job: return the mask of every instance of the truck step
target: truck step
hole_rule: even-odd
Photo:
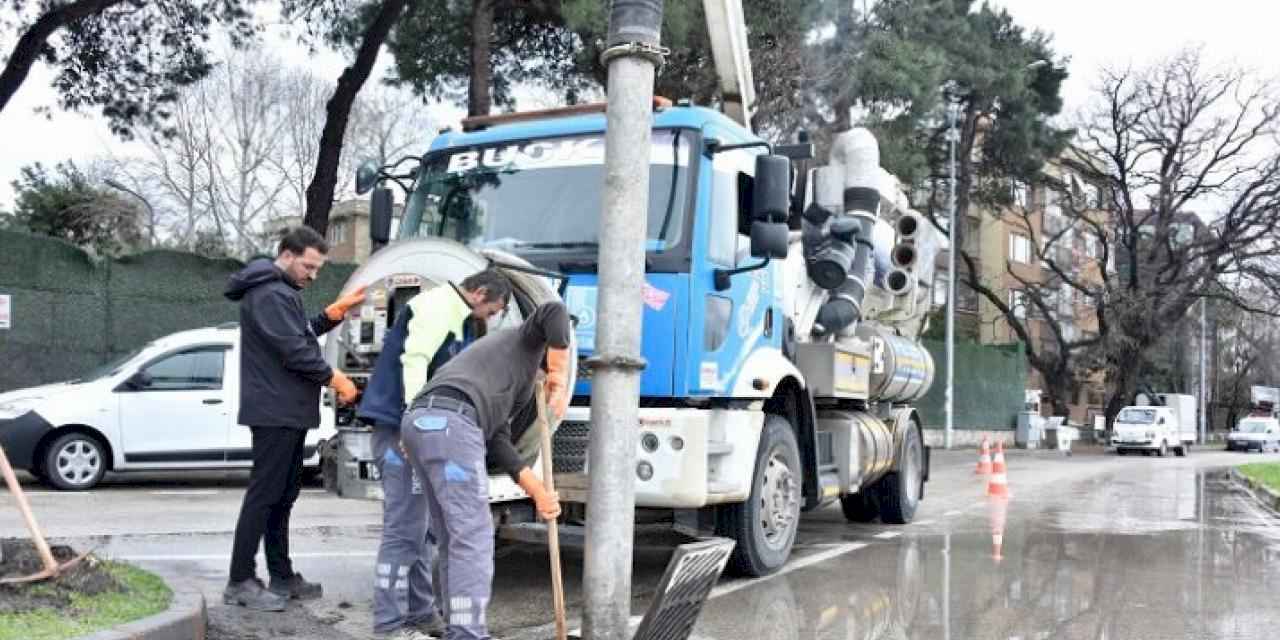
[[[707,452],[708,456],[721,456],[731,454],[734,450],[734,446],[731,442],[725,441],[709,441],[707,445]]]
[[[709,494],[724,494],[733,492],[736,486],[730,483],[712,481],[708,483],[707,489]]]

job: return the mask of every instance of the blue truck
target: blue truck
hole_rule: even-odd
[[[896,180],[879,166],[877,142],[867,130],[855,129],[833,136],[828,164],[814,168],[811,144],[772,145],[716,110],[656,99],[653,111],[644,305],[636,493],[638,516],[694,534],[715,533],[738,541],[732,566],[746,575],[764,575],[779,569],[790,555],[801,513],[839,503],[848,520],[908,523],[914,516],[930,467],[920,416],[912,405],[932,384],[934,363],[918,340],[927,324],[935,259],[946,240],[907,202]],[[516,281],[515,305],[492,329],[514,325],[540,301],[562,298],[576,319],[576,349],[583,362],[593,354],[596,312],[598,251],[604,169],[604,104],[467,119],[459,130],[442,130],[425,154],[382,167],[364,166],[357,182],[371,191],[371,240],[377,249],[347,285],[370,287],[370,296],[326,349],[331,362],[362,386],[381,347],[381,336],[413,294],[496,263]],[[538,428],[552,428],[556,482],[570,520],[581,519],[588,504],[591,371],[579,367],[571,408],[559,424],[538,425],[516,436],[531,464],[538,456]],[[368,431],[347,408],[334,407],[339,436],[326,445],[328,485],[346,496],[377,497],[376,469],[369,458]],[[533,520],[523,493],[501,473],[491,478],[491,498],[499,525]],[[393,217],[391,183],[399,183],[406,195],[402,212]]]

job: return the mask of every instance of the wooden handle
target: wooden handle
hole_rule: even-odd
[[[21,487],[2,447],[0,447],[0,470],[10,491],[15,497],[28,529],[36,546],[46,570],[57,571],[58,566],[44,537],[35,519],[26,496]]]
[[[556,640],[567,640],[566,610],[562,574],[557,520],[550,520],[547,525],[556,631]],[[543,482],[548,492],[554,492],[554,466],[552,456],[551,422],[548,418],[545,393],[540,388],[536,394],[536,400],[539,425],[541,429],[541,443]]]

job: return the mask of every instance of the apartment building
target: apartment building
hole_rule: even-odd
[[[973,258],[982,283],[1011,308],[1025,328],[1033,349],[1052,352],[1059,347],[1051,326],[1056,323],[1067,341],[1083,338],[1098,330],[1093,298],[1066,284],[1050,266],[1050,262],[1075,282],[1098,284],[1104,265],[1100,264],[1101,246],[1094,231],[1080,217],[1102,222],[1103,190],[1087,183],[1064,166],[1055,164],[1045,168],[1050,180],[1038,185],[1009,184],[1012,205],[996,210],[972,207],[962,229],[964,251]],[[958,257],[957,320],[958,336],[971,335],[983,344],[1008,344],[1022,340],[998,307],[964,283],[965,265]],[[1105,400],[1105,379],[1099,376],[1083,385],[1080,394],[1069,403],[1071,421],[1086,424],[1102,413]],[[943,265],[937,275],[934,291],[939,303],[945,303],[947,273]],[[1029,367],[1027,389],[1033,391],[1045,388],[1039,372]]]

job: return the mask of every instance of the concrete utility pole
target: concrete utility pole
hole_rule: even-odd
[[[1201,328],[1200,351],[1200,389],[1199,410],[1200,444],[1207,444],[1207,416],[1210,397],[1207,385],[1207,328],[1206,299],[1201,297],[1201,309],[1200,320]]]
[[[956,127],[958,117],[959,105],[949,99],[947,107],[949,125],[946,138],[949,144],[949,168],[948,239],[950,247],[948,253],[948,280],[946,326],[946,372],[944,448],[949,449],[953,447],[954,409],[954,361],[956,290],[956,255],[959,249],[957,244],[956,197],[956,149],[959,139],[959,132]]]
[[[584,591],[584,636],[591,640],[625,640],[629,635],[635,495],[635,475],[640,373],[646,364],[640,354],[653,100],[656,66],[662,63],[664,52],[660,46],[663,0],[614,0],[611,9],[607,47],[601,58],[608,68],[605,179],[600,235],[596,351],[589,363],[592,369],[591,432],[589,450],[590,479],[585,546]]]

